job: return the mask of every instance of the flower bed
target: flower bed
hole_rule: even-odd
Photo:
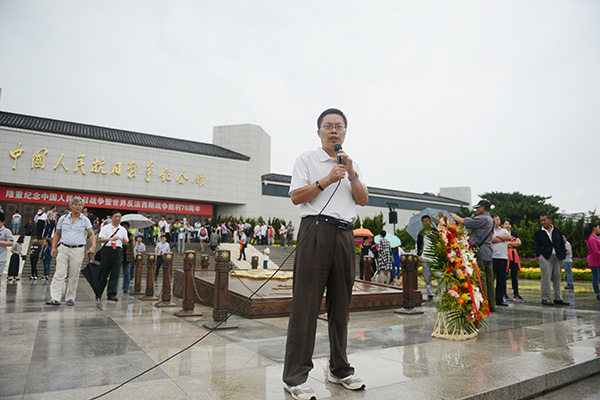
[[[519,273],[519,278],[524,279],[539,280],[541,276],[538,261],[537,259],[527,259],[524,262],[521,258],[521,265],[522,267]],[[575,281],[592,281],[592,274],[591,270],[587,265],[587,259],[575,259],[572,268],[573,276]],[[420,265],[417,270],[417,274],[422,276],[422,268]],[[564,270],[561,273],[563,281],[567,279]]]
[[[540,268],[538,267],[532,267],[528,268],[522,268],[519,274],[519,278],[537,280],[541,279]],[[590,268],[580,269],[573,268],[573,276],[574,280],[592,281],[592,273]],[[566,276],[563,270],[561,274],[563,280],[566,280]]]

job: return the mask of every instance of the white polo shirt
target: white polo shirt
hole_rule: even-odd
[[[335,159],[330,157],[321,147],[315,150],[303,153],[296,160],[293,170],[289,193],[295,190],[303,187],[325,177],[330,173],[332,168],[337,164]],[[322,214],[353,223],[356,218],[356,203],[352,195],[351,184],[346,173],[346,177],[340,181],[340,185],[332,199],[322,213]],[[318,215],[329,199],[334,191],[338,183],[337,182],[330,185],[308,202],[303,203],[299,205],[299,214],[301,218],[310,215]],[[353,161],[353,165],[356,172],[360,175],[360,169],[356,162]],[[366,188],[361,176],[360,182]]]
[[[492,257],[496,259],[508,259],[508,250],[507,241],[498,242],[492,243]],[[498,235],[502,235],[509,234],[507,230],[503,228],[494,229],[494,236]]]
[[[112,223],[106,225],[102,227],[99,234],[99,238],[104,238],[102,239],[110,238],[114,235],[119,240],[106,242],[104,245],[108,248],[112,247],[113,248],[123,248],[123,239],[127,238],[127,233],[126,229],[122,226],[115,228]]]

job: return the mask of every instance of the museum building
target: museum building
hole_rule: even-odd
[[[14,210],[19,210],[25,222],[32,219],[39,208],[55,205],[63,211],[73,196],[83,197],[86,206],[94,215],[102,217],[117,209],[125,213],[150,213],[155,220],[164,215],[173,219],[203,220],[209,216],[262,217],[266,220],[276,217],[291,220],[295,226],[299,225],[298,213],[288,194],[291,176],[271,173],[271,138],[260,126],[249,124],[214,127],[212,144],[6,112],[0,112],[0,145],[3,150],[0,159],[0,204],[5,211],[8,227]],[[397,227],[404,227],[413,214],[427,207],[456,211],[462,206],[470,206],[470,188],[451,188],[441,189],[442,194],[448,193],[457,198],[428,193],[420,194],[380,188],[369,187],[369,204],[365,207],[357,207],[359,218],[372,217],[382,212],[387,217],[391,205],[397,213]]]

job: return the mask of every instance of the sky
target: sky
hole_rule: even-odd
[[[341,108],[349,119],[344,151],[361,167],[361,178],[369,186],[413,192],[439,192],[440,187],[471,186],[474,204],[481,193],[496,191],[552,196],[548,201],[568,213],[596,210],[600,204],[598,153],[600,149],[600,2],[594,0],[418,1],[283,1],[30,0],[0,0],[0,110],[5,111],[211,143],[213,125],[258,124],[271,136],[272,151],[271,172],[290,175],[297,154],[320,146],[315,118],[328,107]]]

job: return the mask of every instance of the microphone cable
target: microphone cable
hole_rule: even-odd
[[[91,400],[95,400],[107,395],[162,365],[198,344],[204,339],[211,334],[221,325],[226,322],[231,316],[237,312],[254,296],[278,273],[288,260],[296,251],[299,246],[313,228],[317,221],[317,218],[322,215],[323,212],[330,202],[337,191],[341,183],[341,179],[337,184],[334,190],[324,206],[319,212],[317,216],[313,221],[306,232],[297,242],[296,246],[284,260],[282,263],[265,282],[258,287],[254,292],[235,309],[227,315],[225,319],[221,321],[201,337],[191,344],[151,367],[111,389],[101,394],[90,399]]]

